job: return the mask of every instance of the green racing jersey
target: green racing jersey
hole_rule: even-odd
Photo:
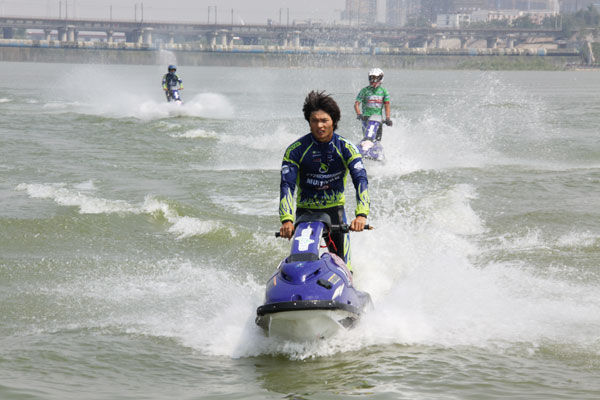
[[[382,115],[382,110],[385,102],[389,102],[390,100],[389,94],[387,90],[380,86],[374,88],[369,85],[361,90],[357,96],[356,101],[362,103],[362,115],[369,117],[372,115]]]

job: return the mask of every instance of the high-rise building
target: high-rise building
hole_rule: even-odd
[[[457,13],[473,11],[474,10],[488,9],[488,0],[453,0],[451,7],[451,12]]]
[[[377,23],[377,0],[346,0],[346,5],[342,15],[342,19],[347,21],[351,25],[372,25]]]
[[[385,11],[386,19],[386,24],[393,26],[404,26],[407,22],[409,7],[409,0],[386,0],[386,7]]]

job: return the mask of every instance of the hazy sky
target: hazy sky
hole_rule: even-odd
[[[144,20],[163,21],[206,22],[210,6],[210,23],[214,22],[216,5],[218,23],[231,23],[232,19],[231,10],[234,9],[233,17],[234,23],[266,23],[268,18],[278,23],[281,16],[282,23],[286,24],[288,8],[289,12],[290,23],[294,20],[321,20],[325,22],[339,21],[341,12],[345,5],[345,0],[159,0],[0,0],[0,16],[25,16],[58,17],[60,9],[63,18],[67,9],[68,17],[91,18],[110,18],[111,6],[113,19],[134,20],[137,11],[137,19],[141,18],[142,3]]]

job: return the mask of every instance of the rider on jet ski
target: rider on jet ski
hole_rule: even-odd
[[[332,225],[346,224],[344,188],[349,171],[356,191],[356,218],[350,223],[350,231],[362,231],[365,227],[370,205],[367,174],[359,151],[353,144],[335,132],[341,115],[339,107],[332,97],[323,92],[311,91],[306,98],[303,107],[304,118],[308,121],[311,132],[297,140],[288,147],[283,158],[281,173],[279,214],[281,223],[280,232],[281,237],[292,239],[294,229],[294,205],[293,194],[298,184],[295,216],[317,212],[326,212],[331,218]],[[340,232],[331,234],[330,249],[342,258],[351,271],[350,260],[349,235]]]
[[[380,86],[384,76],[382,69],[374,68],[369,71],[368,77],[369,81],[369,85],[361,90],[357,96],[354,107],[358,119],[362,121],[365,125],[371,115],[382,115],[382,110],[385,106],[385,112],[386,118],[384,122],[387,126],[392,126],[392,122],[390,118],[391,109],[390,102],[390,97],[388,91]],[[376,140],[381,140],[382,131],[381,126],[377,133]],[[362,104],[362,113],[361,111]]]
[[[183,82],[176,73],[176,65],[168,65],[168,73],[163,76],[162,81],[162,86],[165,93],[168,101],[171,101],[171,90],[177,90],[175,89],[183,90]]]

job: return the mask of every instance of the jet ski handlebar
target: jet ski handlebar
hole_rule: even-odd
[[[335,232],[339,231],[343,233],[347,233],[351,232],[349,224],[342,224],[338,225],[332,224],[331,227],[331,232]],[[365,224],[363,230],[372,230],[375,228],[369,224]],[[280,232],[275,232],[275,237],[281,237]],[[324,235],[328,233],[325,229],[324,234]]]

